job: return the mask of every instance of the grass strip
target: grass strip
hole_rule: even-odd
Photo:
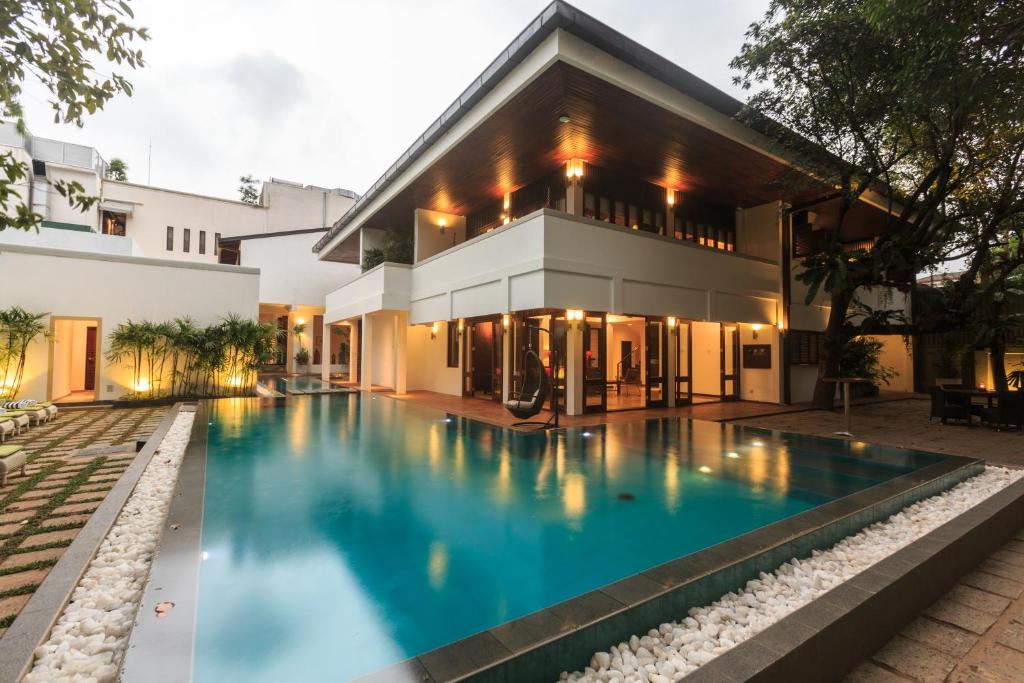
[[[51,567],[58,561],[57,557],[52,559],[42,560],[15,566],[7,567],[0,567],[0,576],[4,576],[21,572]]]
[[[0,599],[1,599],[34,593],[38,588],[40,584],[28,584],[4,591],[0,591]]]

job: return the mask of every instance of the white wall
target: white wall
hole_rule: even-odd
[[[780,236],[779,223],[782,209],[779,202],[771,202],[766,204],[745,209],[737,212],[736,250],[740,253],[778,262],[780,255]]]
[[[740,338],[740,361],[741,366],[740,381],[740,398],[744,400],[757,401],[769,403],[778,403],[781,397],[780,391],[779,344],[779,332],[775,326],[763,326],[757,333],[757,339],[754,339],[754,331],[751,325],[741,324],[739,328]],[[750,344],[771,344],[771,369],[748,368],[742,367],[743,359],[743,345]]]
[[[882,366],[894,369],[899,374],[887,385],[883,384],[878,388],[889,391],[913,392],[913,361],[912,350],[905,344],[903,335],[877,335],[870,338],[883,342],[883,346],[879,356],[879,361]]]
[[[460,367],[451,368],[447,367],[447,325],[441,322],[435,339],[430,339],[431,325],[413,325],[408,328],[408,389],[413,390],[427,390],[461,397],[462,353],[458,354]]]
[[[115,399],[130,390],[131,373],[128,369],[108,363],[103,357],[107,336],[117,324],[129,320],[163,321],[187,315],[200,325],[213,324],[232,312],[254,320],[258,318],[259,272],[252,269],[230,266],[187,264],[134,257],[106,256],[62,250],[0,245],[0,269],[5,283],[0,290],[0,309],[18,305],[30,311],[59,316],[96,318],[100,320],[99,361],[102,367],[98,399]],[[49,342],[39,338],[30,348],[22,391],[18,398],[40,398],[49,396]]]
[[[414,213],[414,262],[419,262],[437,254],[465,241],[466,237],[466,220],[464,216],[422,209],[416,209]],[[441,220],[446,222],[442,233],[440,225]]]
[[[141,252],[131,238],[98,234],[99,233],[55,228],[41,227],[33,231],[10,230],[0,231],[0,243],[50,248],[67,249],[102,254],[125,256],[141,256]]]
[[[241,265],[260,269],[260,302],[273,304],[323,306],[327,293],[359,276],[361,271],[358,265],[317,260],[311,248],[323,235],[323,231],[270,237],[262,237],[243,240],[241,252]]]
[[[44,219],[57,222],[87,225],[94,231],[98,229],[98,212],[93,208],[84,212],[72,206],[67,199],[52,189],[49,193],[48,214]],[[51,187],[60,181],[81,183],[85,196],[96,196],[100,194],[100,180],[93,169],[86,169],[47,163],[47,177],[50,181]]]

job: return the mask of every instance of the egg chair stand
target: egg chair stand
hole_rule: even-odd
[[[511,394],[505,406],[510,413],[522,421],[513,423],[513,426],[535,426],[539,429],[555,428],[559,427],[559,409],[557,375],[559,367],[559,357],[556,349],[552,349],[552,374],[554,381],[549,380],[543,361],[532,348],[528,347],[523,357],[524,377],[523,385],[520,391]],[[547,421],[529,420],[541,412],[545,401],[550,396],[553,414]],[[550,334],[549,330],[541,327],[527,326],[531,328]]]

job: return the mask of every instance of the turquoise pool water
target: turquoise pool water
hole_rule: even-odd
[[[330,383],[322,381],[320,378],[312,376],[296,376],[292,377],[278,377],[275,381],[275,386],[278,392],[284,393],[299,392],[299,393],[328,391],[334,388]]]
[[[718,424],[671,419],[616,424],[597,429],[523,435],[381,396],[296,396],[275,405],[248,399],[212,401],[204,511],[194,673],[197,683],[228,681],[347,680],[765,525],[938,460],[939,456]]]

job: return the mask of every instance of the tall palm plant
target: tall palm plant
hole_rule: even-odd
[[[23,378],[28,349],[32,342],[40,337],[48,337],[48,331],[44,322],[49,313],[35,314],[27,311],[18,305],[7,309],[0,310],[0,399],[11,400],[19,393]]]

